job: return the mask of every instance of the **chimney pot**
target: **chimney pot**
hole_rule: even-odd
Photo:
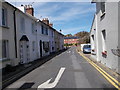
[[[53,23],[50,23],[49,26],[52,27],[53,27]]]
[[[34,7],[33,9],[32,5],[25,5],[26,13],[30,14],[30,15],[34,16]]]
[[[42,20],[45,24],[49,25],[49,19],[47,18],[43,18],[43,20]]]

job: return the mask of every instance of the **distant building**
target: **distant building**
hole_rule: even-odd
[[[64,44],[73,44],[74,45],[79,43],[79,37],[64,37]]]
[[[103,2],[98,2],[96,0],[92,0],[93,3],[96,3],[96,14],[95,14],[93,22],[90,33],[91,41],[91,49],[92,49],[91,53],[93,54],[90,56],[103,64],[119,73],[120,73],[120,69],[119,71],[120,65],[119,66],[120,60],[120,44],[119,40],[120,41],[119,37],[120,33],[119,30],[120,32],[119,28],[120,29],[119,25],[120,19],[120,2],[119,3],[117,2],[109,2],[109,0],[105,0],[105,3],[104,1],[103,3],[104,0],[101,1]],[[118,0],[119,2],[120,0]]]

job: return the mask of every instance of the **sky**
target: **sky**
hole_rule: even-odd
[[[25,1],[23,2],[19,2],[17,1],[5,0],[9,2],[15,6],[16,6],[16,7],[21,5],[21,4],[25,5],[28,4],[32,4],[34,8],[35,17],[36,17],[42,20],[44,18],[49,18],[50,22],[53,23],[53,27],[57,30],[59,31],[61,29],[63,34],[65,35],[68,34],[72,34],[72,35],[76,34],[76,33],[81,31],[85,31],[89,32],[92,24],[93,19],[95,12],[95,4],[92,4],[90,1],[82,2],[83,1],[79,2],[70,1],[68,2],[69,1],[63,2],[66,0],[62,1],[54,1],[50,2],[50,0],[49,0],[45,2],[35,2],[35,0],[31,0],[30,2]]]

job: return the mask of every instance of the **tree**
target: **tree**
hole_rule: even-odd
[[[89,32],[83,31],[81,32],[79,32],[74,35],[74,36],[79,37],[80,37],[79,42],[80,44],[89,43],[90,43],[90,39]]]
[[[66,37],[72,37],[72,34],[68,34],[66,35],[64,36]]]

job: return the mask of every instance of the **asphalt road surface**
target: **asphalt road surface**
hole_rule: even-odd
[[[95,88],[95,90],[99,89],[100,90],[105,90],[102,88],[114,88],[114,86],[109,83],[97,70],[93,67],[81,56],[76,52],[76,48],[74,47],[71,48],[59,55],[51,59],[51,60],[39,67],[34,70],[21,78],[7,87],[8,88],[24,88],[28,89],[33,88],[38,88],[36,89],[41,90],[41,88],[82,88]]]

